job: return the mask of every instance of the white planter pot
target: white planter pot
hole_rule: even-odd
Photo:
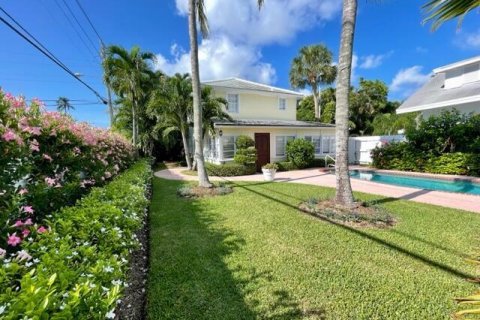
[[[266,181],[274,181],[276,170],[277,169],[262,169],[263,174],[265,182]]]

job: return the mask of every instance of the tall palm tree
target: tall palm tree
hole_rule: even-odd
[[[137,147],[139,130],[138,129],[138,112],[140,105],[140,101],[145,98],[146,93],[143,84],[153,77],[154,73],[151,69],[150,63],[155,61],[155,56],[153,53],[140,51],[140,48],[136,46],[131,49],[130,52],[119,46],[112,45],[106,48],[106,56],[102,63],[105,71],[104,78],[106,84],[119,96],[126,97],[130,102],[132,110],[132,143]]]
[[[335,115],[336,121],[336,163],[335,167],[336,179],[336,193],[335,200],[338,204],[349,207],[354,206],[354,201],[348,169],[348,152],[349,118],[348,112],[349,110],[349,95],[351,78],[353,43],[357,11],[357,0],[343,0],[343,15],[342,22],[341,41],[339,57],[338,74],[336,94],[336,111]],[[258,4],[260,8],[264,4],[265,0],[258,0]]]
[[[321,113],[319,99],[319,88],[321,85],[332,84],[335,80],[337,72],[337,68],[333,65],[332,53],[325,45],[319,44],[321,45],[313,45],[302,47],[298,56],[293,59],[289,75],[290,82],[293,87],[304,89],[307,85],[311,87],[313,95],[315,110],[315,118],[320,119]]]
[[[466,14],[476,8],[480,7],[480,1],[476,0],[429,0],[423,7],[427,16],[424,21],[424,23],[428,22],[432,22],[432,28],[436,29],[442,24],[447,21],[452,19],[459,18],[459,25],[461,24]]]
[[[67,114],[69,110],[74,110],[74,108],[71,104],[69,99],[65,97],[59,97],[56,102],[57,106],[57,110],[62,113]]]
[[[349,125],[349,101],[351,81],[352,59],[353,45],[357,11],[357,0],[343,0],[343,10],[341,38],[340,45],[338,69],[338,76],[336,88],[336,112],[335,116],[336,122],[336,162],[335,166],[336,180],[336,194],[335,199],[336,203],[348,207],[354,206],[354,201],[348,168],[348,147]]]
[[[190,148],[188,143],[189,125],[189,119],[192,113],[192,84],[189,74],[182,75],[177,73],[172,77],[168,78],[160,88],[154,92],[148,104],[149,113],[153,115],[157,118],[158,126],[165,138],[174,131],[179,131],[181,134],[184,151],[188,169],[192,169],[192,161],[190,153]]]
[[[202,134],[204,138],[208,131],[209,132],[214,135],[215,131],[214,124],[215,120],[233,120],[228,113],[224,111],[227,104],[226,99],[219,97],[214,96],[214,92],[211,86],[206,86],[201,89],[203,116],[203,125]]]
[[[197,20],[199,23],[201,32],[204,37],[208,36],[208,21],[205,12],[204,0],[189,0],[189,31],[191,55],[191,71],[193,95],[193,124],[194,130],[193,134],[195,147],[195,159],[197,164],[199,184],[200,187],[212,187],[206,171],[203,152],[202,118],[202,113],[201,92],[199,74],[198,48],[197,27]]]

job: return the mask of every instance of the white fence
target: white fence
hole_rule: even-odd
[[[401,141],[405,141],[405,135],[393,135],[389,136],[377,136],[355,137],[349,137],[349,162],[353,164],[368,164],[372,162],[372,159],[370,155],[371,150],[380,145],[387,142]]]

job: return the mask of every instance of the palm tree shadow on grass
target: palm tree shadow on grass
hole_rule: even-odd
[[[341,224],[331,220],[322,218],[318,216],[314,217],[334,225],[356,235],[369,240],[377,244],[396,251],[400,253],[423,263],[437,269],[450,274],[453,276],[466,280],[474,278],[474,275],[463,272],[441,262],[433,260],[428,257],[412,251],[368,233],[356,228]],[[276,202],[296,210],[300,210],[297,207],[287,202],[258,191],[253,189],[247,184],[238,184],[234,183],[235,187],[240,188]],[[411,236],[410,240],[420,241],[431,245],[431,244]],[[442,248],[447,252],[446,248]]]
[[[261,302],[255,299],[255,291],[262,283],[275,281],[273,273],[269,271],[259,272],[254,268],[239,264],[233,269],[226,264],[225,259],[243,247],[246,241],[234,233],[218,226],[219,217],[213,212],[206,211],[201,201],[183,199],[176,197],[176,190],[185,183],[155,179],[150,218],[150,268],[148,286],[148,307],[149,319],[265,319],[278,320],[314,318],[312,319],[324,319],[324,310],[304,310],[288,291],[280,289],[274,292],[275,302],[268,306],[268,310],[259,311],[256,307]],[[249,296],[248,302],[245,296]]]

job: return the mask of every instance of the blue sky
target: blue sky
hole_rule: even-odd
[[[331,49],[337,60],[340,32],[341,0],[267,0],[264,8],[259,13],[254,0],[205,0],[211,28],[210,38],[200,42],[201,77],[205,80],[235,76],[288,88],[288,73],[291,60],[302,46],[317,43],[324,43]],[[402,100],[424,82],[433,68],[477,55],[480,49],[480,23],[477,12],[470,13],[459,30],[455,22],[445,24],[438,31],[432,32],[429,25],[422,25],[421,5],[427,1],[399,0],[368,1],[360,1],[354,53],[354,82],[361,77],[382,80],[390,87],[390,98]],[[156,67],[168,73],[189,72],[189,54],[186,12],[186,0],[101,0],[80,0],[106,44],[118,44],[129,48],[135,44],[158,55]],[[0,53],[0,85],[4,91],[25,95],[29,99],[35,97],[53,101],[62,95],[76,101],[75,118],[103,127],[109,125],[105,106],[98,103],[94,95],[62,70],[48,60],[4,25],[0,23],[0,38],[2,42]],[[0,5],[36,37],[71,69],[84,75],[83,79],[105,95],[98,58],[94,56],[94,50],[76,24],[64,3],[68,4],[98,49],[96,38],[73,0],[0,0]],[[69,16],[74,28],[70,24],[63,12]],[[84,45],[78,34],[83,36]]]

